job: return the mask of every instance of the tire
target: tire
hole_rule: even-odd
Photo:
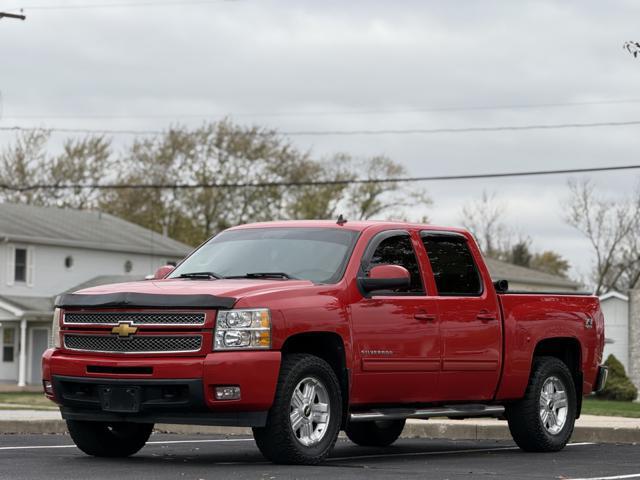
[[[265,457],[273,463],[314,465],[320,463],[328,454],[335,444],[342,423],[342,397],[339,382],[332,368],[323,360],[312,355],[302,354],[292,354],[283,359],[277,386],[274,402],[269,412],[265,427],[253,428],[253,433],[257,446]]]
[[[539,357],[534,360],[531,376],[523,399],[506,407],[506,414],[511,435],[518,446],[524,451],[537,452],[552,452],[561,450],[568,442],[573,432],[577,408],[576,391],[572,375],[567,366],[560,360],[554,357]]]
[[[351,441],[360,446],[377,447],[385,447],[390,445],[398,439],[404,428],[406,421],[404,418],[399,420],[382,420],[378,421],[350,423],[345,430],[346,435]]]
[[[128,457],[138,452],[146,443],[153,429],[153,424],[115,422],[102,422],[67,420],[67,425],[71,438],[79,449],[89,455],[100,457]]]

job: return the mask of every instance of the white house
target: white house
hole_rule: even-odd
[[[40,358],[49,341],[54,298],[60,293],[93,285],[141,279],[152,273],[160,266],[183,258],[191,249],[186,245],[139,226],[100,212],[6,204],[0,204],[0,338],[2,349],[0,356],[0,382],[17,382],[19,386],[41,383]]]
[[[600,297],[601,307],[604,315],[605,323],[605,345],[603,357],[605,360],[611,353],[622,363],[627,373],[629,372],[629,297],[618,292],[612,291],[605,294]]]

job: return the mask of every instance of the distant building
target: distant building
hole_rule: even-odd
[[[510,290],[535,291],[540,291],[575,292],[581,290],[582,286],[578,283],[563,277],[493,259],[487,257],[486,262],[491,276],[493,280],[508,280]]]
[[[161,265],[180,260],[192,249],[188,246],[152,231],[110,215],[98,212],[0,203],[0,337],[2,349],[0,356],[0,382],[16,382],[20,385],[41,383],[40,356],[48,346],[54,297],[62,292],[100,284],[139,280],[152,273]]]
[[[605,321],[605,347],[603,357],[605,360],[611,353],[622,363],[627,373],[629,372],[629,297],[618,292],[612,291],[601,296],[600,301]]]

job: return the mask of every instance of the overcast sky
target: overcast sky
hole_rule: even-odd
[[[0,20],[0,89],[4,103],[0,125],[156,129],[178,121],[191,126],[227,115],[239,122],[256,123],[286,131],[466,127],[640,120],[640,61],[621,49],[625,40],[640,40],[640,1],[598,1],[302,1],[242,0],[131,7],[55,9],[51,6],[157,3],[161,0],[0,0],[0,11],[23,7],[28,21]],[[357,156],[384,154],[406,166],[410,175],[421,176],[639,164],[640,126],[606,128],[369,136],[294,136],[291,141],[321,157],[340,151]],[[427,211],[434,223],[459,225],[461,207],[484,191],[493,192],[508,206],[505,222],[513,229],[532,238],[535,249],[556,249],[573,263],[575,276],[588,274],[591,258],[588,242],[564,223],[561,203],[567,196],[566,177],[529,178],[431,183],[425,185],[436,203]],[[603,195],[619,196],[631,194],[640,172],[592,175]],[[579,102],[573,106],[488,109],[478,107],[515,107]],[[13,136],[4,132],[0,140],[5,145]],[[611,100],[627,102],[593,104]]]

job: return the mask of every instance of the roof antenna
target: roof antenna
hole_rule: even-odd
[[[338,218],[336,223],[341,226],[348,222],[347,221],[341,213]]]

